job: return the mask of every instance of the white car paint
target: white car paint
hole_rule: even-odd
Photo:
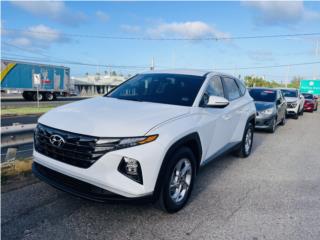
[[[288,90],[296,90],[298,92],[297,97],[285,97],[285,99],[288,105],[287,108],[287,114],[294,114],[296,115],[302,112],[303,111],[305,99],[303,95],[301,94],[299,89],[294,89],[288,88]],[[294,107],[290,107],[292,103],[296,103],[296,106]]]
[[[158,138],[153,142],[137,146],[108,152],[88,168],[80,168],[48,157],[34,150],[34,161],[58,172],[94,185],[120,195],[131,198],[149,195],[153,193],[163,160],[170,147],[180,139],[191,133],[198,133],[201,141],[202,151],[201,165],[207,162],[213,156],[230,146],[242,141],[245,127],[250,116],[255,116],[256,111],[254,103],[248,92],[236,100],[230,101],[229,105],[223,108],[216,108],[200,107],[199,105],[208,84],[212,77],[222,75],[217,73],[207,73],[206,78],[194,102],[191,107],[145,102],[138,102],[102,97],[84,100],[59,107],[45,114],[39,119],[39,123],[54,128],[85,135],[104,137],[131,137],[158,134]],[[141,165],[143,176],[143,184],[138,183],[125,176],[117,170],[122,157],[137,159]],[[177,73],[190,74],[202,76],[205,72],[185,71],[167,71],[163,73]]]

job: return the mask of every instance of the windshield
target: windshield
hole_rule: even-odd
[[[135,76],[122,84],[106,96],[109,97],[128,100],[160,103],[176,105],[187,106],[192,106],[197,94],[205,79],[205,77],[195,76],[190,75],[170,74],[141,74]]]
[[[283,92],[284,97],[297,97],[297,90],[291,90],[285,89],[281,89],[282,94]]]
[[[250,89],[249,94],[250,92],[250,95],[254,100],[255,101],[270,102],[274,102],[276,98],[276,92],[275,90],[261,89]]]
[[[311,94],[302,93],[302,94],[305,98],[306,99],[313,99],[313,95]]]

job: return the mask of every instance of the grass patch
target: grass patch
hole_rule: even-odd
[[[1,109],[1,116],[10,115],[18,115],[35,114],[39,114],[44,113],[56,107],[57,106],[47,106],[45,107],[38,107],[40,108],[34,107],[23,107],[15,108]]]

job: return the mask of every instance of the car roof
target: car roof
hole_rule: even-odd
[[[251,89],[267,90],[272,90],[276,91],[280,89],[275,88],[261,87],[251,87],[248,89],[252,90]]]
[[[201,76],[205,76],[211,72],[207,70],[203,70],[185,69],[170,69],[168,70],[155,70],[144,72],[142,73],[147,74],[177,74],[188,75]]]

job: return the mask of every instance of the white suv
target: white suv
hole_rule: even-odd
[[[295,120],[299,118],[299,115],[303,115],[304,111],[304,105],[305,99],[303,95],[301,94],[299,89],[291,88],[282,88],[281,91],[287,103],[287,107],[286,114],[289,116],[293,116]]]
[[[121,200],[140,199],[151,199],[158,202],[163,209],[169,212],[175,212],[181,209],[188,201],[199,167],[228,151],[234,151],[241,157],[247,157],[251,152],[256,111],[254,103],[242,82],[231,76],[211,72],[182,70],[180,71],[154,71],[136,75],[119,86],[106,96],[83,100],[56,108],[43,115],[39,120],[34,139],[34,158],[33,171],[39,178],[60,189],[81,197],[98,201],[113,199]]]

